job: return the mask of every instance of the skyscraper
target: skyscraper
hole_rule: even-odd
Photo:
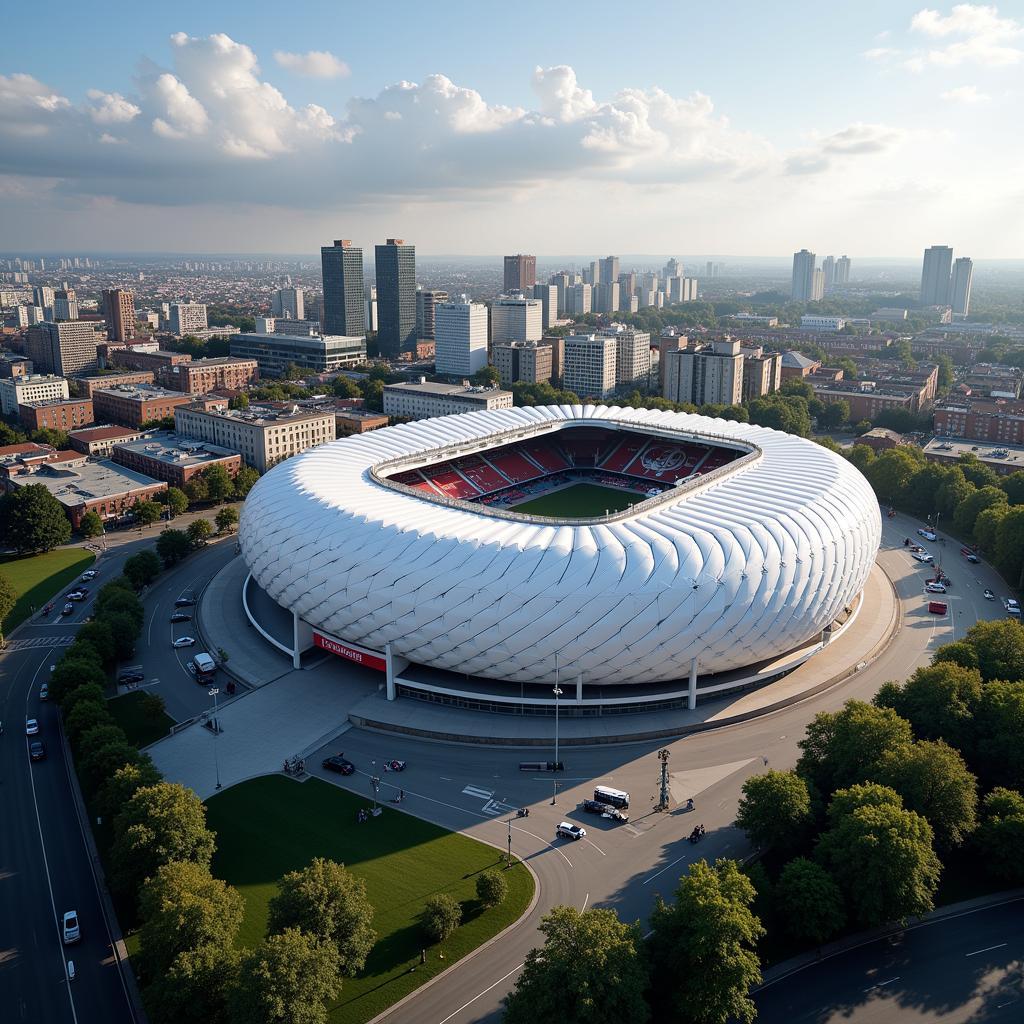
[[[46,322],[29,327],[26,339],[26,354],[32,361],[36,372],[47,372],[62,376],[67,376],[81,371],[95,369],[97,364],[97,336],[90,321],[70,320],[58,323]]]
[[[539,341],[543,335],[543,305],[541,299],[524,297],[520,294],[498,296],[491,305],[491,339],[493,343],[512,341]]]
[[[805,249],[803,249],[793,255],[793,262],[791,296],[794,301],[813,301],[814,283],[814,276],[816,255]]]
[[[349,239],[337,239],[333,245],[321,247],[323,286],[321,329],[325,335],[356,336],[365,335],[367,328],[367,313],[364,295],[363,254],[361,247],[354,247]]]
[[[415,351],[416,333],[416,287],[415,246],[406,244],[403,239],[389,238],[384,245],[375,246],[376,283],[378,298],[378,342],[381,355],[393,356],[405,351]]]
[[[949,300],[950,280],[953,252],[952,247],[942,246],[933,246],[925,250],[922,271],[920,301],[922,306],[946,305]]]
[[[595,312],[604,313],[613,313],[618,311],[620,307],[620,286],[618,280],[613,278],[609,280],[602,280],[593,290],[593,308]]]
[[[487,365],[488,335],[488,311],[485,305],[471,302],[464,294],[459,301],[439,303],[435,311],[435,330],[436,344],[435,369],[438,374],[469,377]]]
[[[836,282],[836,261],[833,255],[829,255],[823,259],[821,268],[823,273],[825,290],[831,288]]]
[[[292,320],[305,320],[305,313],[304,290],[300,287],[284,287],[274,292],[272,299],[272,316]]]
[[[600,260],[600,272],[599,283],[618,283],[619,273],[619,258],[616,256],[609,256]]]
[[[53,316],[55,320],[62,321],[77,320],[79,316],[77,297],[74,289],[66,288],[55,291],[53,305]]]
[[[539,283],[534,285],[533,292],[533,297],[542,301],[542,325],[544,330],[551,329],[558,315],[558,287],[553,284],[543,284]]]
[[[840,285],[849,283],[851,262],[848,256],[843,255],[836,261],[835,274],[835,284]]]
[[[117,342],[123,342],[135,336],[136,330],[134,295],[131,291],[116,288],[103,290],[102,294],[108,339]]]
[[[949,295],[949,301],[954,315],[966,317],[969,311],[971,289],[973,274],[973,261],[965,256],[955,260],[953,264]]]
[[[418,286],[416,294],[416,335],[419,340],[435,340],[435,331],[436,309],[439,304],[450,301],[448,291],[433,289],[424,289]]]
[[[532,255],[519,254],[504,257],[504,273],[503,290],[506,294],[516,292],[522,292],[527,295],[536,282],[536,256]]]
[[[43,308],[44,312],[44,316],[49,317],[54,303],[54,289],[49,286],[33,286],[33,305]]]
[[[814,270],[813,275],[811,301],[819,301],[823,299],[825,292],[825,275],[823,269],[819,268]]]

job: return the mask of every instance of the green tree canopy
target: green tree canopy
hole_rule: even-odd
[[[475,885],[478,900],[483,907],[492,907],[500,905],[506,899],[508,892],[508,886],[501,871],[494,869],[489,869],[480,873],[477,877]]]
[[[963,640],[975,650],[982,679],[986,682],[997,679],[1014,681],[1024,678],[1024,628],[1019,621],[1010,618],[978,621],[967,630]]]
[[[953,518],[955,528],[968,538],[973,536],[976,520],[981,513],[997,506],[1005,506],[1007,502],[1007,495],[998,486],[988,485],[976,490],[957,506]]]
[[[234,490],[234,483],[224,466],[216,464],[207,468],[202,474],[206,484],[209,500],[219,504],[233,496]]]
[[[87,643],[95,649],[104,667],[108,670],[113,667],[117,659],[117,648],[111,628],[105,620],[95,619],[79,628],[77,636],[78,640]]]
[[[1012,580],[1020,580],[1024,571],[1024,506],[1013,506],[1000,518],[997,529],[994,555],[997,566],[1004,575]]]
[[[806,780],[793,771],[782,772],[773,770],[761,775],[756,775],[746,780],[742,788],[743,795],[739,803],[736,825],[745,831],[752,844],[760,848],[772,848],[783,851],[797,847],[805,837],[812,818],[810,794]]]
[[[196,474],[184,484],[184,492],[191,504],[197,504],[205,502],[209,499],[209,490],[205,479],[202,474]]]
[[[192,549],[191,543],[185,531],[173,529],[163,530],[157,539],[156,550],[164,565],[170,567],[188,555]]]
[[[100,694],[99,700],[76,699],[71,705],[69,710],[65,700],[65,730],[72,745],[77,748],[79,738],[100,726],[109,725],[115,728],[113,719],[107,709],[102,690],[93,684],[71,692],[68,697],[78,698],[79,691],[86,690],[90,696],[98,690]]]
[[[978,657],[973,645],[961,640],[952,642],[940,646],[933,655],[932,664],[950,663],[966,669],[978,671]],[[978,677],[980,683],[980,672]]]
[[[915,735],[922,740],[944,740],[958,749],[964,749],[972,734],[974,713],[981,696],[982,682],[980,674],[976,668],[967,668],[951,660],[941,660],[930,666],[918,668],[904,684],[886,683],[873,700],[878,706],[891,708],[899,717],[910,722]],[[967,646],[967,650],[976,658],[972,647]]]
[[[421,924],[430,941],[437,943],[443,942],[458,928],[462,919],[461,905],[450,894],[441,892],[428,899],[420,916]]]
[[[162,781],[162,777],[149,756],[141,753],[136,762],[124,764],[113,772],[99,789],[96,799],[96,809],[104,818],[112,820],[134,795],[139,790],[145,787],[153,786]]]
[[[165,504],[174,516],[180,515],[187,511],[188,507],[188,498],[184,491],[177,487],[172,486],[167,489],[163,496]]]
[[[98,792],[109,778],[121,767],[138,761],[140,757],[137,747],[127,741],[122,731],[119,739],[112,739],[104,745],[96,748],[78,759],[77,770],[83,787],[90,796]]]
[[[879,499],[888,502],[897,500],[920,467],[918,460],[912,455],[907,446],[902,446],[883,451],[863,470]]]
[[[538,929],[544,936],[544,946],[530,951],[512,992],[506,999],[505,1024],[532,1024],[561,1021],[583,1024],[645,1024],[651,1018],[645,999],[647,976],[639,927],[621,923],[613,910],[592,908],[582,912],[568,906],[557,906],[545,915]]]
[[[984,687],[975,718],[977,741],[972,762],[980,777],[989,785],[1004,785],[1024,791],[1024,682],[998,682],[990,682]]]
[[[78,529],[80,534],[83,538],[90,539],[99,536],[103,531],[103,522],[98,513],[94,510],[89,510],[81,518]]]
[[[162,509],[160,504],[156,501],[145,500],[137,501],[132,507],[132,511],[136,522],[143,526],[149,526],[160,520],[162,516]]]
[[[108,679],[102,667],[95,659],[82,657],[62,657],[57,663],[50,679],[50,689],[51,697],[61,704],[68,694],[80,686],[89,685],[104,687]]]
[[[239,520],[238,512],[236,508],[229,506],[225,506],[217,511],[215,521],[218,533],[232,532],[237,525]]]
[[[999,787],[991,791],[984,799],[982,810],[982,823],[977,834],[977,842],[987,869],[995,876],[1015,886],[1024,883],[1024,795],[1015,790]]]
[[[6,542],[20,554],[26,554],[48,551],[67,542],[71,536],[71,525],[62,506],[43,484],[32,484],[17,488],[0,499],[0,534],[6,538]]]
[[[226,1000],[228,991],[235,987],[240,953],[231,947],[205,945],[177,954],[166,972],[155,978],[146,988],[146,1007],[153,1024],[180,1024],[189,1020],[209,1024],[229,1024]]]
[[[842,893],[828,872],[814,861],[799,857],[789,862],[781,871],[775,892],[777,902],[784,909],[783,922],[786,931],[796,940],[820,946],[843,928],[846,918]]]
[[[994,556],[997,547],[999,528],[1002,521],[1009,511],[1009,506],[1005,504],[996,504],[981,511],[975,520],[973,533],[974,539],[980,549]]]
[[[6,575],[0,574],[0,642],[3,638],[3,627],[4,621],[13,609],[17,601],[17,596],[13,585]]]
[[[234,479],[234,496],[238,499],[244,499],[259,478],[258,472],[250,466],[243,465],[239,470]]]
[[[186,531],[186,535],[191,545],[196,548],[203,546],[214,531],[209,519],[201,518],[195,520],[189,524]]]

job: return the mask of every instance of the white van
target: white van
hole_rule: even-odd
[[[607,804],[613,807],[624,809],[629,807],[629,793],[608,787],[597,786],[594,791],[594,800]]]

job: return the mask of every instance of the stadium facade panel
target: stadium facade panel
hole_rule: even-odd
[[[785,654],[820,635],[863,589],[882,536],[878,504],[866,480],[850,463],[815,443],[767,428],[689,414],[588,405],[515,408],[442,417],[383,429],[318,446],[277,466],[251,489],[239,528],[240,549],[254,579],[272,599],[315,628],[372,651],[391,651],[409,661],[492,680],[541,684],[581,677],[585,684],[657,684],[686,678],[695,657],[700,675],[728,672]],[[540,445],[526,461],[550,474],[572,474],[577,427],[622,432],[621,444],[594,448],[587,470],[591,475],[609,464],[635,473],[645,500],[617,514],[570,520],[518,515],[513,507],[479,503],[522,482],[498,470],[501,487],[489,473],[531,445]],[[467,485],[451,492],[430,484],[450,472]],[[693,466],[670,450],[674,443],[686,451],[708,450]],[[635,455],[625,447],[639,437],[648,446]],[[409,484],[416,467],[427,486]]]

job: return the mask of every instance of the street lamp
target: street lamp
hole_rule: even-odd
[[[507,845],[508,849],[507,856],[507,868],[511,868],[511,846],[512,842],[511,823],[512,819],[510,817],[507,821],[508,834],[507,835]]]
[[[557,783],[559,736],[559,709],[558,698],[563,692],[558,685],[557,680],[557,659],[556,662],[556,684],[553,690],[555,698],[555,722],[554,771],[555,777],[553,781],[553,793],[551,803],[553,806],[556,802],[557,790]]]
[[[214,734],[214,753],[216,780],[216,788],[218,791],[221,787],[221,783],[219,773],[219,762],[217,750],[217,740],[219,732],[219,727],[217,703],[217,697],[220,689],[215,687],[208,690],[208,694],[213,697],[214,705],[214,716],[213,720]]]

